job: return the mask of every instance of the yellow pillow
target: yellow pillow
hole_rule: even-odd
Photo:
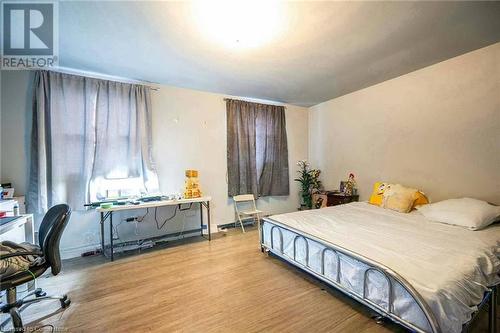
[[[418,191],[417,189],[409,188],[403,186],[399,184],[390,184],[385,187],[383,196],[382,207],[393,210],[403,213],[407,213],[411,211],[416,200]]]
[[[429,204],[429,200],[428,199],[424,193],[420,191],[417,191],[416,195],[416,199],[413,205],[413,208],[415,208],[415,207],[427,204]]]
[[[383,201],[383,197],[386,186],[387,188],[388,183],[380,182],[376,182],[374,185],[372,195],[370,196],[369,203],[377,206],[381,206]]]
[[[394,185],[385,182],[376,182],[373,187],[373,191],[369,199],[369,203],[378,206],[383,207],[384,195],[387,189]],[[414,195],[415,199],[412,206],[410,210],[415,208],[415,207],[427,204],[430,202],[424,193],[416,189]],[[396,198],[391,198],[389,205],[393,205]],[[405,205],[402,206],[406,209]],[[404,203],[407,204],[408,202]],[[399,186],[404,187],[400,185]],[[413,190],[415,189],[410,189]],[[410,200],[412,199],[407,199]],[[384,207],[387,208],[389,207]]]

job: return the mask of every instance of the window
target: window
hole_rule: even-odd
[[[149,192],[158,191],[158,181],[151,153],[151,106],[149,88],[142,86],[108,81],[47,71],[36,71],[34,86],[32,143],[30,177],[30,189],[27,200],[28,209],[33,212],[45,212],[50,206],[60,203],[67,203],[74,209],[83,209],[84,203],[101,199],[110,195]]]
[[[127,197],[135,196],[139,196],[145,194],[144,185],[140,177],[129,178],[125,178],[107,179],[102,177],[98,177],[91,180],[90,185],[90,195],[98,200],[102,200],[106,198]]]

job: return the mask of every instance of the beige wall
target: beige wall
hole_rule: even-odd
[[[233,203],[227,195],[226,116],[226,106],[222,95],[172,87],[162,86],[159,91],[153,92],[153,138],[154,154],[158,169],[161,189],[164,193],[181,192],[184,185],[184,170],[189,169],[199,169],[200,186],[204,194],[213,196],[213,219],[217,225],[234,221],[235,217]],[[258,200],[258,208],[270,214],[293,211],[299,206],[298,185],[292,180],[297,169],[296,161],[307,157],[308,141],[308,109],[287,104],[286,111],[287,133],[288,137],[291,190],[290,197],[274,197],[262,198]]]
[[[350,94],[310,107],[309,124],[309,157],[314,166],[323,170],[323,180],[327,188],[337,188],[340,180],[345,179],[350,171],[356,174],[362,200],[367,200],[373,183],[378,180],[397,182],[422,189],[435,201],[452,197],[471,196],[500,204],[500,43],[492,45]]]

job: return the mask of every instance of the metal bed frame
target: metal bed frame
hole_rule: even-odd
[[[316,278],[333,287],[368,307],[384,318],[387,318],[414,332],[423,333],[429,332],[402,318],[394,312],[393,304],[394,300],[394,283],[398,284],[411,296],[422,312],[432,333],[441,333],[442,331],[430,307],[420,294],[414,289],[410,283],[397,273],[384,265],[344,248],[333,244],[327,243],[309,234],[305,235],[301,232],[268,218],[264,218],[259,230],[260,236],[260,244],[262,252],[270,253],[297,267]],[[340,254],[358,261],[368,266],[364,273],[362,294],[360,295],[342,285],[340,281],[341,273]],[[371,272],[376,272],[382,275],[387,282],[388,290],[387,309],[374,302],[367,297],[368,277]],[[474,320],[481,309],[487,304],[489,305],[489,332],[496,333],[496,304],[497,286],[493,286],[486,293],[481,303],[469,322],[463,325],[462,332],[468,332],[470,325]],[[321,272],[319,273],[311,269],[309,265],[309,246],[308,239],[324,246],[321,252]],[[336,259],[336,275],[334,280],[325,275],[325,256],[327,252],[332,253]],[[293,256],[286,255],[283,248],[283,235],[282,228],[294,234],[293,247]],[[297,242],[301,238],[305,243],[305,265],[297,260]],[[270,247],[264,243],[264,223],[270,224]],[[274,231],[277,230],[280,239],[279,248],[275,248]]]

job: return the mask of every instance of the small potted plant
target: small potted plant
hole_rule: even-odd
[[[306,160],[302,160],[297,163],[299,167],[298,173],[300,177],[293,179],[301,184],[300,196],[301,194],[301,205],[300,209],[303,210],[307,209],[311,209],[313,205],[312,198],[313,193],[318,192],[321,188],[321,182],[319,178],[321,171],[317,169],[311,169],[307,161]]]

